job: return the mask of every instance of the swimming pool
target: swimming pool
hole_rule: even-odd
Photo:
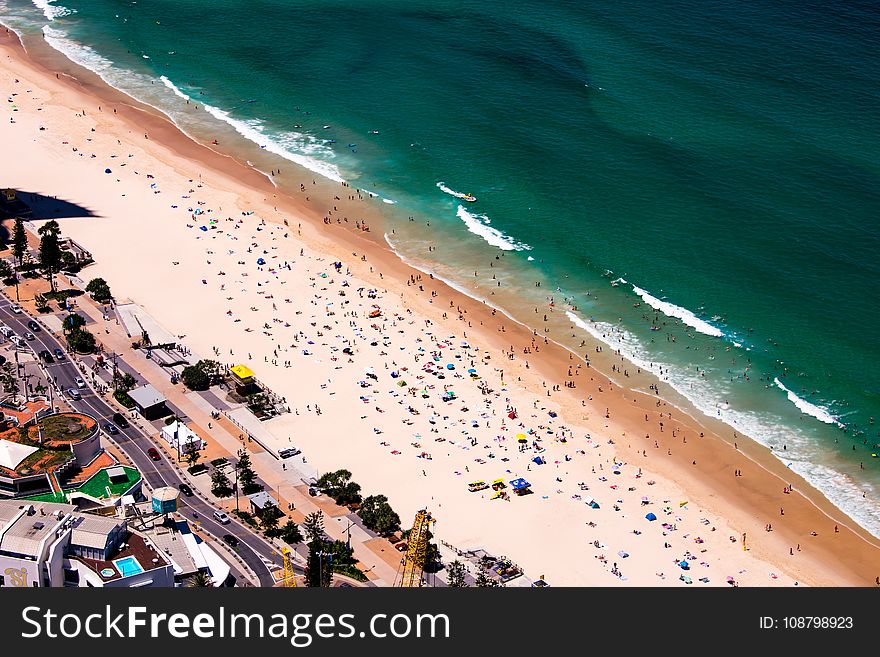
[[[123,577],[134,575],[144,572],[143,568],[133,556],[131,556],[116,560],[113,562]]]

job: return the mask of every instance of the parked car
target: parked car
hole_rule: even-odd
[[[0,327],[0,333],[1,333],[7,338],[9,338],[15,335],[13,330],[10,327],[3,325],[1,326]]]
[[[36,339],[34,334],[28,331],[24,333],[24,338],[29,341],[32,341]]]
[[[65,355],[63,351],[59,348],[56,348],[53,350],[56,358],[60,361],[65,360]]]
[[[178,487],[181,492],[188,497],[193,496],[193,492],[191,488],[188,484],[184,483],[180,483]]]
[[[18,336],[14,335],[10,338],[14,345],[20,348],[25,348],[26,344],[25,340]]]
[[[46,363],[50,363],[55,362],[50,352],[45,349],[39,352],[39,357]]]
[[[104,426],[105,431],[109,434],[114,435],[118,434],[119,433],[119,429],[112,423],[107,422]]]
[[[239,540],[234,536],[230,534],[225,534],[223,537],[223,541],[232,548],[236,548],[239,542]]]
[[[10,308],[13,313],[17,314],[21,314],[23,309],[19,306],[14,304]]]
[[[161,457],[159,453],[156,449],[151,447],[147,451],[148,456],[154,461],[160,461]]]
[[[221,511],[215,511],[213,514],[214,519],[218,522],[222,524],[229,524],[231,521],[228,515]]]
[[[124,415],[118,413],[114,413],[112,417],[117,426],[122,429],[127,429],[130,425]]]
[[[35,320],[32,319],[27,322],[27,325],[32,331],[37,332],[41,331],[41,327],[40,326]]]
[[[67,394],[70,399],[75,400],[81,400],[81,396],[78,390],[73,388],[71,388],[67,390]]]
[[[86,387],[86,383],[84,381],[81,377],[76,377],[75,382],[78,388],[82,389]]]
[[[302,451],[294,447],[293,447],[283,449],[278,452],[279,456],[283,459],[298,455]]]

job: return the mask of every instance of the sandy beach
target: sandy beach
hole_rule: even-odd
[[[261,381],[285,398],[292,412],[265,423],[280,448],[295,444],[320,472],[348,468],[367,494],[385,493],[407,527],[418,509],[427,507],[436,517],[435,537],[462,550],[481,547],[514,560],[534,579],[543,575],[553,585],[666,585],[719,586],[873,586],[880,573],[880,543],[760,445],[691,409],[675,406],[649,388],[649,375],[588,343],[591,364],[482,303],[405,264],[388,248],[378,227],[381,203],[346,185],[317,184],[309,171],[301,172],[301,196],[282,196],[267,176],[180,133],[169,120],[89,78],[58,75],[26,56],[11,32],[0,43],[0,86],[7,111],[0,121],[0,139],[8,156],[0,162],[1,186],[60,198],[87,209],[92,216],[59,219],[62,233],[86,247],[97,261],[80,275],[107,279],[117,301],[136,301],[197,356],[250,367]],[[613,364],[630,369],[637,391],[619,387],[603,374]],[[492,500],[493,489],[468,492],[469,482],[504,480],[506,495]],[[531,484],[531,495],[516,495],[510,482],[523,477]]]

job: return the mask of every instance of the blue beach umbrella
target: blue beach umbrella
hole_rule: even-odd
[[[655,521],[657,518],[655,514],[653,513],[650,513],[646,514],[645,518],[650,521]]]

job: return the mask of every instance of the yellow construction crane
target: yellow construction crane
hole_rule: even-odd
[[[399,578],[395,586],[402,587],[416,587],[421,586],[423,570],[427,556],[428,542],[430,524],[435,522],[428,511],[423,509],[417,512],[413,526],[408,538],[406,554],[402,562],[403,567],[402,572],[398,570]]]
[[[297,587],[295,575],[291,558],[291,550],[286,547],[282,547],[283,569],[281,587]]]

